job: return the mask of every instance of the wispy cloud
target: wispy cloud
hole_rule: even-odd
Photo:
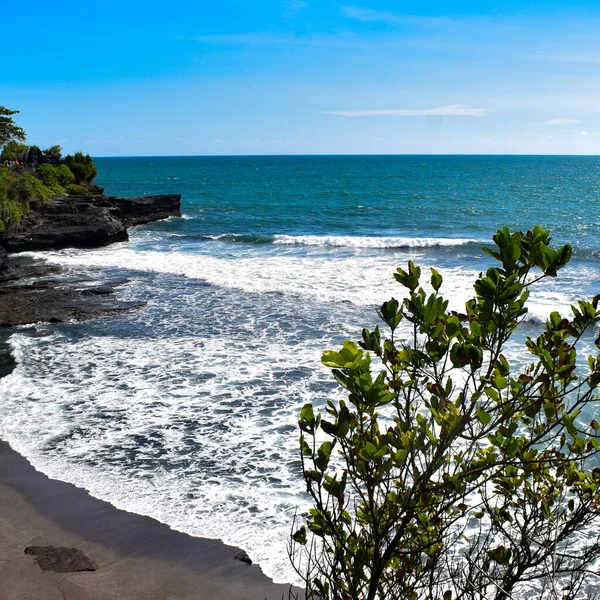
[[[324,35],[298,34],[277,34],[266,32],[253,32],[251,33],[217,34],[203,34],[192,36],[176,36],[176,39],[216,45],[231,46],[268,46],[283,45],[305,47],[313,47],[352,48],[372,46],[374,42],[363,39],[350,33]]]
[[[489,109],[472,107],[468,105],[458,104],[426,109],[383,109],[369,110],[347,111],[323,111],[327,114],[351,117],[359,117],[384,116],[390,115],[399,116],[475,116],[480,117],[485,116],[489,113]]]
[[[554,126],[571,125],[582,123],[582,120],[568,119],[550,119],[550,120],[539,122],[532,122],[527,125],[550,125]]]
[[[385,11],[381,11],[353,6],[344,5],[340,7],[344,16],[348,18],[365,22],[378,22],[390,24],[398,24],[424,26],[435,26],[449,23],[450,19],[439,17],[431,17],[411,15],[402,15]]]
[[[536,53],[528,55],[532,58],[562,63],[600,64],[600,53],[595,51],[593,52],[565,53],[556,53],[552,52],[546,53]]]
[[[266,33],[241,33],[239,34],[221,34],[199,35],[188,38],[184,38],[194,41],[213,44],[230,45],[263,44],[267,45],[278,44],[286,44],[293,45],[300,41],[294,36],[289,36],[277,35]]]
[[[285,16],[294,16],[308,6],[308,2],[301,0],[289,0],[285,3],[286,5],[286,9]]]

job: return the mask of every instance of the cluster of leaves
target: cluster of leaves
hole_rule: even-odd
[[[52,187],[59,186],[63,188],[71,184],[75,181],[75,177],[71,170],[67,166],[66,164],[61,164],[56,167],[49,164],[43,164],[38,167],[37,172],[38,177],[39,177],[45,186]]]
[[[84,195],[88,193],[89,193],[89,189],[87,187],[79,185],[73,183],[68,185],[67,185],[65,189],[68,195]]]
[[[65,158],[65,163],[75,176],[75,183],[79,185],[86,185],[91,183],[98,173],[95,165],[92,159],[89,155],[85,155],[81,152],[78,152],[73,155],[70,155]]]
[[[28,151],[29,147],[27,145],[14,140],[10,140],[4,147],[0,155],[0,162],[11,161],[25,161]]]
[[[12,140],[25,141],[26,137],[25,131],[14,123],[12,116],[19,113],[19,111],[11,110],[1,105],[0,106],[0,148]]]
[[[600,356],[589,356],[585,369],[577,369],[577,344],[600,318],[599,297],[573,305],[570,320],[552,312],[541,335],[525,342],[533,362],[516,374],[502,351],[524,316],[531,286],[546,277],[554,277],[571,257],[571,246],[551,249],[549,232],[538,227],[524,234],[503,229],[493,237],[497,247],[485,251],[500,262],[475,281],[475,297],[466,304],[464,314],[448,310],[448,301],[441,294],[442,276],[432,268],[429,293],[420,285],[421,269],[410,262],[406,271],[399,268],[393,277],[406,289],[406,299],[385,301],[378,312],[389,334],[386,339],[379,328],[363,331],[359,344],[347,340],[340,351],[326,351],[322,360],[348,395],[346,400],[330,401],[321,414],[309,403],[302,409],[299,422],[304,481],[314,504],[306,523],[293,534],[290,549],[292,560],[306,584],[306,597],[338,600],[509,599],[526,582],[538,586],[539,597],[574,598],[579,585],[587,585],[589,565],[600,556],[600,471],[592,461],[600,451],[600,424],[583,419],[582,409],[598,400],[596,390],[600,382]],[[577,538],[586,542],[576,551],[571,547]],[[382,369],[375,373],[372,355]]]

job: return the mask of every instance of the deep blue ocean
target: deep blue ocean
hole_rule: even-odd
[[[19,367],[1,382],[0,435],[48,475],[75,483],[122,508],[149,515],[192,535],[215,537],[244,548],[266,573],[280,582],[293,580],[285,551],[294,513],[306,509],[297,451],[297,414],[307,401],[320,404],[340,393],[320,363],[320,353],[376,324],[375,306],[403,290],[392,279],[393,270],[409,261],[440,270],[451,306],[460,309],[471,296],[473,279],[491,263],[481,249],[500,226],[526,229],[538,224],[551,229],[555,244],[572,243],[575,257],[557,279],[545,281],[531,296],[529,315],[508,350],[516,369],[528,359],[522,345],[525,335],[534,335],[552,309],[567,314],[573,300],[600,293],[600,157],[400,156],[289,156],[251,157],[97,158],[98,181],[109,195],[132,196],[180,192],[183,216],[131,230],[131,241],[95,250],[69,250],[35,255],[66,267],[65,277],[129,280],[118,289],[121,298],[148,302],[143,309],[86,322],[22,327],[10,339]]]

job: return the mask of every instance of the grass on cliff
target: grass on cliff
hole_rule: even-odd
[[[39,179],[28,173],[19,172],[8,168],[0,168],[0,232],[13,225],[17,224],[27,213],[29,209],[29,203],[33,200],[47,201],[56,196],[65,194],[64,188],[57,184],[46,185]]]

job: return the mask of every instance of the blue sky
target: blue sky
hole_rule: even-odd
[[[46,146],[59,142],[68,152],[80,149],[95,156],[213,154],[416,153],[600,154],[600,2],[529,2],[430,2],[274,0],[264,1],[159,1],[45,2],[31,0],[25,4],[10,1],[2,7],[2,20],[16,26],[3,28],[0,104],[22,111],[17,122],[28,131],[28,142]]]

